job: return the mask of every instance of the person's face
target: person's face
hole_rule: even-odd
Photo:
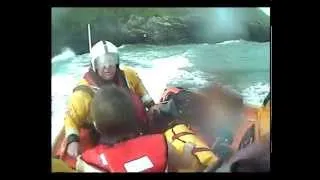
[[[113,54],[105,54],[105,55],[98,57],[95,62],[96,63],[96,67],[98,75],[105,80],[112,80],[114,77],[116,73],[116,66],[118,62],[117,56]]]

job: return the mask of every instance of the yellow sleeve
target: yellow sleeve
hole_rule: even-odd
[[[127,67],[124,67],[123,70],[125,74],[129,87],[139,96],[140,96],[143,103],[146,104],[147,104],[153,101],[153,100],[149,94],[142,81],[139,77],[136,71],[131,68]]]
[[[52,158],[51,161],[52,159],[52,172],[66,172],[75,173],[75,171],[69,167],[66,163],[59,159]]]
[[[81,91],[75,91],[71,96],[67,107],[67,111],[65,115],[64,121],[65,129],[65,135],[67,138],[70,134],[74,134],[79,135],[79,131],[81,126],[87,121],[89,113],[90,103],[92,99],[90,95],[88,93]]]
[[[270,105],[265,106],[267,107],[263,107],[258,110],[258,117],[256,123],[255,134],[258,140],[259,141],[264,139],[270,132],[271,121],[270,118]]]
[[[218,157],[211,151],[209,146],[196,135],[195,135],[193,131],[189,129],[186,125],[182,124],[179,124],[165,131],[165,135],[167,142],[171,144],[182,156],[184,152],[183,153],[185,143],[189,143],[194,144],[196,149],[208,149],[202,151],[194,152],[193,155],[196,156],[200,164],[206,167],[213,164],[218,162]],[[176,137],[177,137],[177,134],[185,134],[179,137],[180,138],[173,138],[176,133]]]

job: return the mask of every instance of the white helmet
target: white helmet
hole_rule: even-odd
[[[119,58],[118,49],[115,45],[108,41],[100,41],[98,42],[92,46],[90,54],[91,59],[91,63],[93,71],[96,71],[95,62],[97,58],[104,56],[102,55],[110,54],[115,56],[115,62],[112,62],[118,65],[119,63]]]

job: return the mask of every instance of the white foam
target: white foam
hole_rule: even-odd
[[[122,46],[118,47],[118,49],[122,49],[128,46],[126,45],[120,45]]]
[[[238,43],[242,41],[240,40],[231,40],[227,41],[224,41],[220,43],[215,43],[218,45],[224,45],[234,43]]]
[[[52,115],[51,119],[52,129],[51,135],[52,133],[52,142],[63,125],[64,112],[65,112],[67,100],[69,95],[71,94],[73,86],[75,85],[76,81],[74,77],[70,75],[56,75],[52,76],[52,95],[51,93],[52,101],[51,99],[52,105]]]
[[[263,102],[263,101],[269,92],[270,90],[270,86],[267,82],[267,84],[262,84],[264,83],[259,82],[243,90],[241,94],[242,94],[243,98],[244,96],[245,103],[255,106],[261,106]]]
[[[56,56],[52,58],[51,62],[53,63],[55,62],[68,60],[68,59],[76,57],[76,55],[74,51],[71,51],[73,50],[69,48],[65,48],[61,54],[57,55]]]
[[[172,57],[165,58],[161,58],[152,60],[152,68],[145,68],[139,67],[135,69],[137,70],[139,75],[147,89],[150,95],[154,100],[156,102],[158,102],[162,93],[167,86],[171,81],[179,76],[183,70],[181,70],[181,68],[190,67],[192,66],[188,59],[182,56],[170,56]]]

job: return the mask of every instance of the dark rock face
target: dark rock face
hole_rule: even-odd
[[[228,40],[241,39],[252,41],[264,42],[270,40],[270,18],[259,10],[255,8],[206,8],[206,10],[189,10],[184,16],[163,16],[157,15],[147,16],[137,13],[126,16],[116,15],[97,15],[86,22],[80,18],[76,23],[68,19],[63,19],[62,15],[59,20],[54,20],[52,34],[52,55],[60,53],[61,49],[66,46],[71,48],[78,54],[88,52],[88,38],[86,25],[90,22],[91,26],[92,44],[102,39],[112,41],[115,45],[140,43],[157,44],[172,44],[195,43],[214,43]],[[71,15],[68,15],[68,18],[75,18]]]
[[[258,42],[263,42],[270,41],[270,27],[269,25],[261,24],[257,22],[253,22],[248,24],[248,28],[250,36],[250,38],[248,38]]]

